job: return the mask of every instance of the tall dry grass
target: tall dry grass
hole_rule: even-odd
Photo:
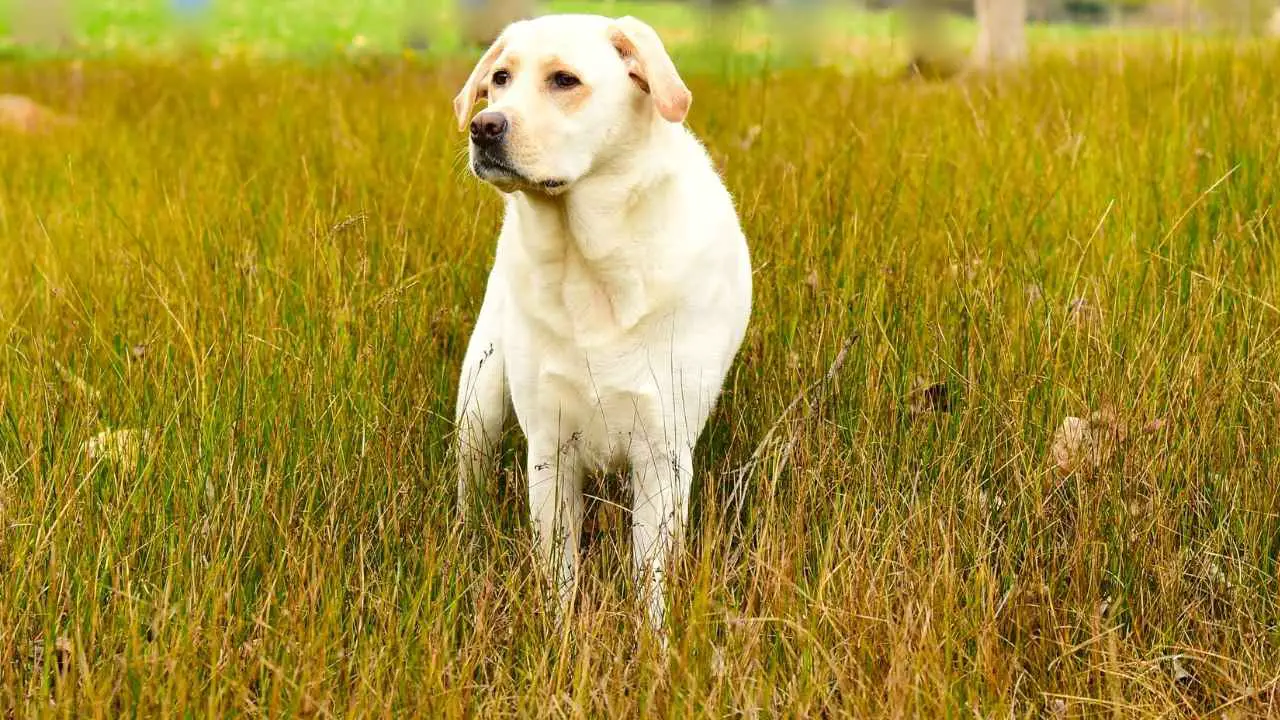
[[[1280,431],[1279,101],[1267,70],[1280,63],[1277,47],[1149,43],[1134,51],[1102,46],[1036,62],[1025,74],[931,86],[822,71],[693,73],[693,123],[723,167],[749,235],[758,281],[752,329],[698,455],[693,540],[671,597],[672,648],[665,660],[637,627],[619,512],[600,506],[575,614],[563,636],[551,631],[531,570],[515,434],[478,528],[455,528],[449,446],[455,376],[488,266],[500,210],[494,193],[467,177],[448,102],[464,68],[102,62],[4,65],[0,81],[79,115],[80,124],[45,137],[0,136],[0,706],[7,716],[243,715],[896,716],[1270,715],[1276,702]],[[1054,434],[1067,416],[1093,418],[1090,435],[1054,455]],[[103,430],[137,433],[86,447]],[[617,483],[603,478],[598,492],[616,502]]]

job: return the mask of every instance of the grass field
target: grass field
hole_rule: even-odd
[[[937,85],[890,81],[869,70],[691,71],[692,125],[706,141],[737,199],[757,269],[750,334],[699,452],[692,542],[670,597],[671,654],[661,657],[631,607],[624,518],[599,507],[576,612],[563,635],[550,630],[528,552],[517,433],[478,527],[456,528],[449,446],[455,377],[488,267],[500,211],[497,195],[468,176],[448,103],[467,68],[457,62],[263,62],[240,58],[28,60],[0,65],[0,86],[77,114],[80,124],[43,137],[0,136],[0,716],[514,716],[1255,717],[1280,713],[1280,495],[1280,99],[1268,74],[1280,63],[1280,46],[1167,39],[1131,48],[1108,40],[1041,54],[1026,73]],[[1068,416],[1090,420],[1086,453],[1054,436]],[[91,444],[105,430],[134,430],[131,440]],[[599,492],[623,500],[607,477]]]

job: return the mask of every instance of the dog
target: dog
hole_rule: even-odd
[[[459,507],[464,516],[474,484],[493,474],[500,436],[512,410],[527,440],[527,490],[537,558],[558,595],[560,619],[567,610],[575,584],[583,509],[583,474],[597,469],[630,471],[633,564],[649,623],[661,632],[664,626],[664,576],[669,556],[682,542],[693,475],[692,454],[744,337],[751,311],[752,273],[748,248],[732,198],[702,145],[683,124],[693,99],[656,32],[640,19],[577,15],[548,15],[509,24],[479,60],[453,103],[460,131],[470,131],[468,159],[472,173],[501,192],[505,210],[487,286],[462,365],[456,409]],[[484,98],[488,106],[473,116],[476,104]]]

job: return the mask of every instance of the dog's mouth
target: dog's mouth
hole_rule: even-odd
[[[472,170],[478,178],[493,185],[506,192],[521,190],[539,191],[548,194],[557,194],[567,188],[568,180],[554,178],[541,180],[530,177],[516,168],[502,152],[476,148],[472,161]]]

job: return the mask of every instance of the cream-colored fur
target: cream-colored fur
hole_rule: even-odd
[[[472,171],[504,192],[505,214],[485,295],[462,368],[457,408],[460,510],[465,513],[470,487],[493,475],[496,444],[511,408],[528,441],[528,496],[541,561],[558,590],[562,612],[575,582],[583,507],[582,474],[592,469],[615,468],[629,470],[633,492],[633,560],[652,624],[664,625],[663,575],[670,550],[678,545],[686,521],[695,447],[747,328],[752,293],[749,255],[732,200],[701,144],[682,124],[692,99],[653,29],[636,19],[554,14],[511,24],[487,51],[454,103],[460,126],[467,127],[477,100],[488,98],[487,112],[502,113],[509,129],[499,149],[470,146]]]

